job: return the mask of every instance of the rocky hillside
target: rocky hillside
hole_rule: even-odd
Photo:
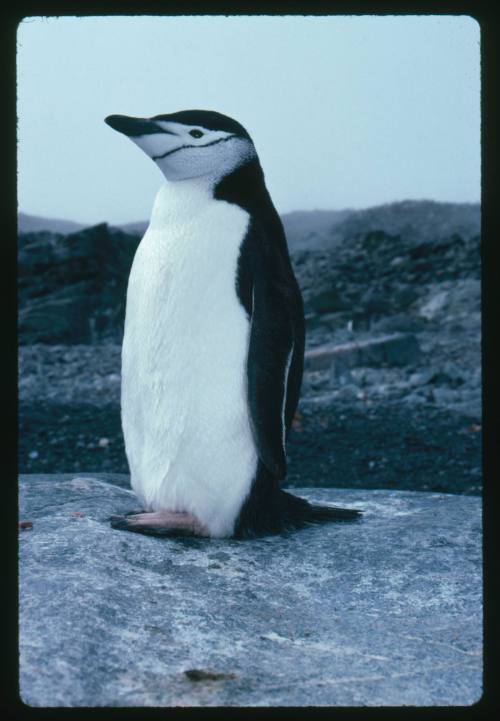
[[[27,233],[48,232],[66,234],[74,232],[83,229],[85,225],[77,222],[60,219],[47,218],[19,212],[17,220],[18,232],[22,234]]]
[[[479,206],[431,203],[430,201],[397,203],[361,211],[291,213],[284,217],[292,258],[303,293],[310,327],[326,322],[330,331],[352,322],[355,327],[364,327],[383,316],[403,312],[414,305],[426,292],[429,284],[479,276],[479,243],[480,221]],[[21,344],[40,343],[88,343],[121,340],[126,282],[138,239],[139,224],[132,224],[133,234],[102,224],[65,235],[48,231],[21,233],[19,237],[19,335]]]
[[[332,231],[355,211],[346,209],[337,211],[320,210],[308,211],[294,211],[281,216],[287,239],[289,248],[292,253],[302,250],[314,250],[325,247],[332,247]]]
[[[355,329],[370,328],[373,323],[384,317],[415,311],[434,286],[466,279],[480,279],[480,235],[464,237],[455,232],[443,237],[431,237],[424,241],[401,234],[393,235],[382,230],[370,229],[347,237],[331,251],[299,252],[293,255],[295,270],[303,292],[306,312],[309,323],[326,323],[331,329],[349,324]]]
[[[400,235],[413,242],[435,241],[457,234],[467,239],[480,234],[480,205],[471,203],[444,203],[432,201],[420,201],[408,200],[373,207],[351,213],[337,226],[334,237],[338,240],[368,231],[383,230],[390,235]]]

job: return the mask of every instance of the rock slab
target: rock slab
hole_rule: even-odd
[[[412,334],[395,333],[375,338],[341,344],[325,344],[307,351],[305,355],[305,369],[311,371],[321,370],[332,366],[344,369],[360,366],[380,366],[384,365],[399,366],[416,363],[420,356],[420,348],[416,337]]]
[[[360,508],[366,513],[360,522],[309,528],[293,534],[248,541],[189,539],[161,539],[111,530],[107,517],[138,507],[131,491],[93,476],[26,475],[20,478],[20,650],[20,689],[23,702],[33,707],[266,706],[424,706],[469,705],[478,701],[482,693],[481,500],[475,497],[406,492],[323,489],[293,489],[297,494],[317,501]]]

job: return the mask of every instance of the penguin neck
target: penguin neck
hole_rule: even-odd
[[[265,185],[264,175],[258,157],[253,158],[237,168],[217,182],[214,187],[213,194],[217,200],[223,200],[227,202],[237,204],[251,214],[255,215],[258,209],[273,207],[269,194]]]
[[[209,204],[215,200],[238,205],[255,218],[273,224],[278,232],[283,232],[278,213],[275,209],[265,184],[264,175],[258,158],[254,157],[222,178],[215,179],[209,176],[177,181],[168,181],[161,186],[157,194],[153,207],[150,224],[152,228],[160,228],[172,222],[186,222],[203,212]]]
[[[275,208],[265,183],[263,170],[257,157],[255,157],[237,168],[231,173],[220,180],[214,187],[214,197],[219,200],[224,200],[238,205],[251,215],[251,219],[267,229],[276,244],[280,246],[284,255],[288,257],[287,243],[281,219]]]
[[[188,221],[204,210],[207,205],[213,200],[213,184],[203,178],[197,178],[181,181],[168,181],[161,186],[156,196],[151,214],[150,227],[154,229],[159,229],[173,222],[177,223]]]

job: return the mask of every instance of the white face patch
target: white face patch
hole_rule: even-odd
[[[209,130],[200,126],[190,126],[180,123],[158,120],[156,124],[166,132],[156,133],[129,138],[155,161],[167,179],[172,181],[209,176],[215,180],[230,172],[243,163],[256,155],[255,148],[250,140],[238,137],[229,132],[218,130]]]

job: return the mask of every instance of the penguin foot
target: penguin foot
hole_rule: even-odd
[[[163,536],[210,536],[208,529],[202,524],[198,520],[193,514],[186,512],[182,512],[168,511],[167,510],[154,512],[134,512],[121,516],[111,516],[110,520],[112,529],[125,530],[141,533],[148,535]]]

